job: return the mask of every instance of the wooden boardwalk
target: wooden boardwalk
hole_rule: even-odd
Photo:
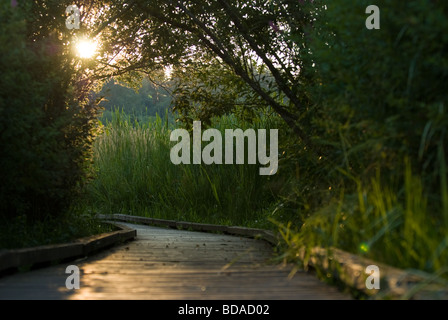
[[[95,300],[108,299],[182,300],[193,299],[271,300],[326,299],[350,299],[350,296],[318,280],[314,275],[299,271],[289,280],[289,268],[269,263],[273,249],[264,241],[224,235],[159,228],[123,223],[124,225],[137,229],[137,236],[135,240],[98,253],[87,258],[50,267],[12,275],[0,278],[0,299],[88,299]],[[80,270],[80,289],[67,290],[65,283],[68,276],[65,272],[67,265],[77,265]]]

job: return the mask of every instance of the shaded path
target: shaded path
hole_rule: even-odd
[[[273,249],[264,241],[231,236],[169,229],[122,223],[138,230],[136,240],[101,252],[88,258],[41,269],[0,278],[0,299],[155,299],[159,300],[172,299],[246,299],[250,300],[271,299],[350,299],[349,295],[341,293],[336,289],[321,282],[313,275],[303,272],[297,272],[292,279],[288,279],[289,268],[267,264]],[[81,272],[80,290],[68,290],[65,286],[66,277],[65,268],[71,264],[77,265]]]

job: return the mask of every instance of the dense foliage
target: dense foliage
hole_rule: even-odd
[[[335,246],[358,252],[395,265],[443,272],[448,262],[447,248],[448,212],[447,155],[447,117],[448,38],[445,33],[447,26],[448,6],[440,1],[358,1],[349,5],[342,1],[314,1],[317,18],[308,30],[308,46],[310,55],[303,58],[315,67],[305,70],[312,81],[306,87],[313,107],[304,116],[305,130],[312,133],[322,152],[318,159],[311,159],[293,145],[290,164],[295,162],[301,169],[301,176],[290,183],[293,191],[282,204],[287,210],[279,208],[278,212],[285,212],[302,227],[293,244]],[[381,30],[369,30],[364,27],[367,16],[364,9],[371,4],[377,5],[381,11]]]
[[[321,11],[310,39],[311,58],[316,65],[313,84],[313,101],[317,107],[313,111],[313,125],[320,128],[318,134],[320,139],[333,150],[331,156],[347,169],[353,168],[357,174],[365,174],[364,169],[381,167],[393,170],[402,166],[405,155],[410,158],[415,169],[434,181],[427,185],[432,191],[439,190],[439,170],[445,158],[446,132],[448,117],[446,112],[448,65],[447,51],[448,39],[444,32],[448,26],[446,18],[448,7],[440,2],[422,1],[375,1],[381,10],[381,30],[369,30],[362,27],[367,16],[364,11],[370,2],[364,0],[348,6],[342,1],[334,1]],[[345,159],[336,157],[335,150],[354,149]]]
[[[153,70],[158,71],[171,64],[173,70],[172,77],[180,83],[178,94],[174,101],[174,106],[187,124],[192,117],[199,115],[208,123],[211,115],[241,109],[253,114],[257,111],[265,112],[266,107],[280,116],[300,139],[311,147],[312,143],[308,134],[301,129],[300,115],[308,106],[307,98],[301,92],[304,79],[300,70],[304,67],[300,58],[298,39],[287,34],[302,34],[310,19],[308,11],[297,1],[285,1],[279,2],[254,0],[250,5],[245,1],[216,0],[212,1],[135,1],[117,0],[108,2],[108,9],[100,19],[98,33],[104,46],[111,49],[112,55],[120,55],[123,59],[118,59],[112,64],[108,64],[110,71],[120,75],[140,70],[148,73]],[[206,80],[196,77],[201,74],[205,77],[213,76]],[[249,103],[245,106],[240,98],[245,98]],[[236,89],[238,97],[232,92],[226,91]]]
[[[0,169],[1,184],[0,189],[0,211],[2,217],[24,217],[32,221],[62,214],[67,208],[77,188],[85,179],[86,167],[90,152],[96,114],[94,106],[87,98],[88,83],[80,80],[80,68],[68,51],[68,34],[59,32],[65,30],[64,19],[52,19],[61,10],[65,11],[64,5],[49,1],[46,8],[42,2],[21,2],[13,7],[9,1],[3,1],[0,8],[0,71],[0,146],[1,150]],[[41,13],[46,9],[46,14]]]
[[[34,2],[14,8],[2,3],[1,38],[1,68],[1,114],[2,175],[1,198],[2,211],[10,214],[56,212],[63,201],[83,178],[82,168],[90,147],[94,110],[87,98],[92,83],[114,78],[103,88],[113,93],[106,108],[122,107],[151,112],[165,109],[170,97],[157,98],[155,87],[149,83],[170,68],[174,110],[186,127],[199,118],[208,126],[229,125],[216,119],[229,114],[240,123],[255,126],[266,119],[280,129],[280,166],[276,176],[262,181],[248,171],[242,176],[235,170],[195,167],[182,169],[182,179],[176,179],[177,169],[167,167],[167,140],[157,146],[142,141],[169,130],[145,124],[130,126],[128,121],[111,123],[97,146],[98,178],[92,185],[100,208],[111,212],[139,208],[147,215],[152,202],[158,204],[157,215],[172,202],[176,211],[185,210],[197,214],[234,212],[250,204],[265,217],[297,232],[285,232],[286,256],[296,257],[298,248],[315,245],[337,246],[400,266],[439,272],[447,264],[448,196],[446,131],[448,120],[446,109],[448,65],[447,54],[448,5],[438,0],[329,1],[203,0],[194,1],[138,0],[78,1],[82,16],[82,27],[79,33],[64,32],[64,19],[52,19],[65,13],[65,4],[49,0],[45,4]],[[68,45],[82,34],[97,39],[101,45],[97,56],[89,61],[78,61],[70,56]],[[368,30],[365,25],[367,6],[374,4],[380,8],[380,30]],[[127,169],[127,163],[134,161],[133,154],[147,151],[154,147],[165,155],[143,154],[135,172]],[[249,188],[248,198],[238,197],[225,187],[225,181],[233,181],[241,188]],[[147,78],[136,95],[114,85],[115,80],[134,86],[142,81],[143,73]],[[162,169],[138,177],[137,170],[152,167],[146,161],[155,161]],[[258,201],[263,189],[269,188],[268,202]],[[197,203],[206,195],[213,206],[205,207]],[[127,173],[129,192],[124,191],[123,175]],[[161,186],[162,182],[175,183],[175,187]],[[251,182],[258,184],[251,190]]]

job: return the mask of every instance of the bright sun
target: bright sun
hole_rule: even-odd
[[[85,40],[81,40],[77,43],[76,48],[77,53],[80,58],[92,58],[93,56],[96,52],[97,47],[97,43],[96,42],[92,40],[84,39]]]

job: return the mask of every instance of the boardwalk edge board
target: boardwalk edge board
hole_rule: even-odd
[[[119,230],[92,236],[81,238],[69,243],[58,244],[33,247],[20,249],[0,250],[0,272],[11,269],[62,260],[73,259],[79,257],[87,256],[97,251],[128,240],[136,238],[136,230],[127,227],[119,224],[108,222],[119,228]]]
[[[448,287],[447,283],[440,284],[432,275],[416,270],[403,270],[334,248],[327,249],[319,247],[315,247],[310,250],[307,257],[304,250],[299,254],[299,258],[311,267],[329,274],[348,286],[366,294],[374,299],[444,299],[448,299]],[[99,215],[100,218],[125,222],[132,222],[141,224],[207,232],[219,232],[248,237],[262,239],[274,245],[278,244],[279,240],[278,236],[268,230],[229,226],[225,226],[177,221],[119,214]],[[366,282],[368,275],[365,268],[370,265],[379,266],[381,289],[367,289]]]
[[[311,266],[336,278],[352,288],[364,293],[374,299],[408,299],[423,300],[427,299],[436,300],[448,300],[448,282],[422,271],[410,269],[404,270],[400,269],[343,251],[337,248],[330,248],[328,249],[315,247],[310,250],[308,258],[305,254],[305,250],[300,251],[299,258]],[[369,275],[366,272],[366,266],[374,265],[378,267],[380,271],[380,289],[367,289],[366,282]]]
[[[277,245],[279,240],[278,236],[272,232],[267,230],[261,229],[249,228],[233,226],[227,226],[208,224],[169,220],[127,215],[123,214],[117,214],[105,215],[99,214],[98,217],[103,219],[120,221],[125,222],[131,222],[148,225],[174,228],[179,229],[190,229],[195,231],[212,232],[221,232],[229,234],[265,240],[266,241],[273,245]]]

